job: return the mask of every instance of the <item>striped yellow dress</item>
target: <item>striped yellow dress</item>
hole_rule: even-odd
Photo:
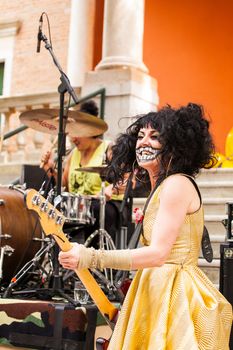
[[[137,272],[128,292],[110,343],[108,350],[229,350],[229,339],[232,322],[232,307],[205,275],[197,266],[203,229],[203,210],[202,206],[197,212],[187,215],[179,235],[165,264],[161,267],[147,268]],[[147,208],[144,220],[144,244],[149,245],[152,229],[159,203],[159,195],[162,185],[159,186],[153,195]]]

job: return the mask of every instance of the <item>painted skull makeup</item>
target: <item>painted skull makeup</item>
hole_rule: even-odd
[[[138,163],[143,163],[154,160],[156,159],[160,151],[160,149],[158,149],[146,146],[147,147],[140,147],[136,149],[136,158]]]

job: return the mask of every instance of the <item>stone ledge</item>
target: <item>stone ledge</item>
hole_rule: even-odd
[[[220,259],[212,259],[214,260],[210,263],[208,262],[203,258],[199,258],[198,261],[198,266],[201,267],[217,268],[221,267],[220,266]]]

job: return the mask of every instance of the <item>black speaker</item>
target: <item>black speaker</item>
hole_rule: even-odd
[[[39,190],[41,187],[44,181],[48,181],[49,180],[45,171],[37,165],[33,165],[25,164],[22,167],[21,177],[20,180],[20,184],[26,184],[26,188],[34,188],[35,190]]]
[[[220,244],[220,285],[219,287],[220,291],[231,304],[233,307],[233,243],[232,241],[228,241],[228,242]],[[233,350],[233,328],[231,329],[230,344],[230,350]]]

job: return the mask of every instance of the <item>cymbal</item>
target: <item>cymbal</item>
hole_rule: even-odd
[[[104,174],[105,170],[107,166],[106,165],[102,165],[102,166],[84,167],[76,168],[75,170],[77,171],[84,172],[97,173],[101,175]]]
[[[104,133],[108,128],[107,123],[99,118],[80,111],[68,110],[68,118],[64,118],[64,127],[66,123],[65,131],[69,136],[86,137],[90,137],[100,135]],[[59,109],[36,109],[34,110],[26,111],[22,113],[19,117],[20,121],[27,126],[38,131],[54,135],[57,135],[59,131]]]

